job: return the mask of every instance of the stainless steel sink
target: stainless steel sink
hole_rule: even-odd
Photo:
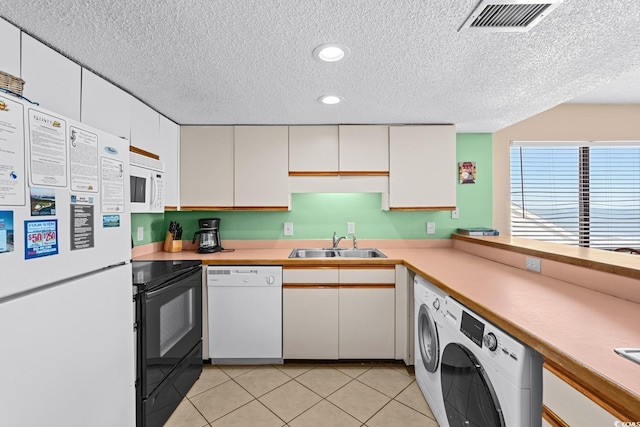
[[[289,258],[387,258],[384,254],[377,249],[373,248],[357,249],[344,249],[318,248],[300,249],[296,248],[290,253]]]
[[[289,258],[319,258],[336,257],[336,251],[329,249],[294,249],[289,256]]]

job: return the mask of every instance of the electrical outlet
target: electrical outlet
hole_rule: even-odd
[[[451,218],[454,219],[459,219],[459,209],[456,208],[455,210],[451,211]]]
[[[293,236],[293,223],[291,222],[285,222],[284,225],[283,230],[284,236]]]
[[[347,222],[347,234],[355,234],[355,222]]]
[[[527,270],[539,273],[541,272],[541,260],[537,258],[530,257],[526,257],[526,268]]]
[[[435,232],[436,226],[435,222],[427,222],[427,234],[431,235],[436,233]]]
[[[144,227],[138,227],[137,230],[137,241],[142,241],[144,238]]]

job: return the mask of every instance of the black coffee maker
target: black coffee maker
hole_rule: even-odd
[[[220,238],[219,229],[220,219],[217,218],[198,219],[200,230],[195,232],[193,238],[192,243],[195,243],[198,236],[200,236],[199,245],[197,251],[199,253],[214,253],[223,250]]]

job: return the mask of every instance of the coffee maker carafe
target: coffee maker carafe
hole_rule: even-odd
[[[220,219],[217,218],[198,219],[200,230],[195,232],[193,238],[192,243],[195,243],[199,234],[200,237],[197,252],[200,253],[210,253],[217,252],[222,250],[221,242],[219,232]]]

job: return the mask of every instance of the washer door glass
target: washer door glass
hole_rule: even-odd
[[[422,361],[425,368],[428,372],[435,372],[438,366],[439,350],[438,336],[435,323],[426,306],[427,305],[422,304],[419,310],[418,323],[417,322],[418,332],[418,343]]]
[[[451,427],[505,427],[502,411],[494,390],[486,373],[473,353],[464,346],[456,343],[449,343],[444,349],[441,362],[441,384],[446,414]]]

